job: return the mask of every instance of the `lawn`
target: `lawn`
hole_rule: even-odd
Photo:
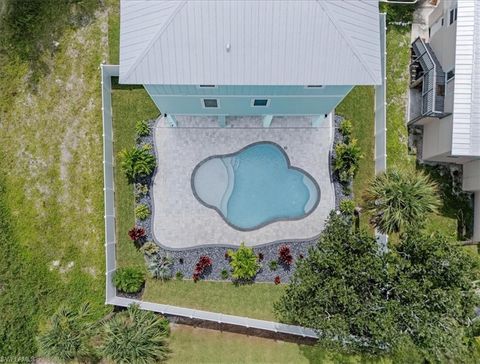
[[[101,109],[99,65],[107,56],[107,10],[94,1],[85,1],[81,8],[70,1],[4,2],[2,9],[14,4],[13,16],[3,20],[0,35],[0,47],[7,47],[7,52],[0,52],[0,117],[1,121],[0,146],[0,219],[1,229],[0,250],[0,313],[0,358],[15,355],[30,356],[36,353],[36,334],[47,318],[62,305],[78,306],[85,301],[90,301],[95,317],[100,318],[111,309],[104,305],[104,289],[105,265],[104,258],[103,193]],[[58,48],[51,48],[52,40],[58,41]]]
[[[170,342],[171,354],[167,363],[173,364],[178,363],[220,364],[247,363],[302,363],[319,364],[348,363],[352,364],[361,363],[392,363],[387,359],[374,359],[367,357],[340,354],[317,347],[267,339],[227,332],[217,331],[180,325],[173,325]]]

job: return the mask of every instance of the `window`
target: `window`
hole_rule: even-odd
[[[449,25],[452,25],[455,20],[456,22],[457,18],[457,8],[453,8],[455,9],[450,9],[449,14]]]
[[[216,85],[204,84],[203,85],[199,85],[198,88],[214,88],[218,87]]]
[[[455,70],[454,68],[450,70],[449,70],[446,75],[447,81],[447,82],[451,80],[455,77]]]
[[[306,88],[322,88],[325,86],[323,85],[307,85]]]
[[[267,107],[269,104],[270,99],[253,99],[252,106],[257,107]]]
[[[216,99],[203,99],[203,102],[204,108],[218,108],[218,100]]]

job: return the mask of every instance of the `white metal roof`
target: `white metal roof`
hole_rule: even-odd
[[[476,0],[463,0],[458,2],[457,32],[456,40],[455,80],[454,103],[453,122],[452,145],[452,155],[480,156],[480,1]]]
[[[135,84],[206,84],[229,85],[308,85],[312,84],[335,85],[381,84],[381,65],[378,0],[226,0],[121,0],[120,56],[120,82]]]

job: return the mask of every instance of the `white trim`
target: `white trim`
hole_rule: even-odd
[[[253,98],[252,97],[250,106],[256,108],[266,108],[270,106],[271,99],[267,98]],[[267,101],[266,105],[254,105],[254,102],[257,100],[265,100]]]
[[[200,99],[203,109],[220,109],[220,100],[218,98],[212,97],[205,97]],[[217,106],[215,107],[210,107],[205,105],[205,100],[216,100],[217,104]]]

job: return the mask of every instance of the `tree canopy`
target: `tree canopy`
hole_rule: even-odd
[[[375,238],[365,231],[355,231],[352,227],[351,217],[332,213],[316,246],[312,248],[306,258],[297,262],[297,268],[285,294],[275,306],[276,313],[282,321],[310,327],[318,331],[323,343],[339,345],[350,351],[378,354],[387,354],[400,350],[401,346],[410,345],[417,348],[421,355],[432,361],[453,361],[460,362],[471,356],[474,344],[469,335],[469,331],[478,299],[474,291],[474,281],[478,279],[478,260],[441,236],[426,236],[419,232],[402,235],[398,244],[385,254],[381,252]]]

